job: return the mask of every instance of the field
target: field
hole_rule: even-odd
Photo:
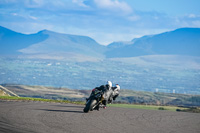
[[[182,94],[164,93],[156,92],[158,93],[152,92],[140,91],[136,91],[124,89],[122,89],[121,88],[119,97],[114,102],[113,100],[114,103],[133,104],[155,105],[165,105],[170,106],[168,105],[179,106],[200,106],[200,95]],[[78,101],[85,101],[85,98],[89,97],[91,90],[80,90],[76,89],[60,88],[44,86],[32,86],[24,85],[8,84],[4,84],[3,86],[21,97],[28,97],[37,98],[48,99],[57,100]]]
[[[171,93],[196,94],[200,94],[199,82],[200,76],[199,58],[188,57],[184,59],[178,57],[158,56],[153,56],[151,57],[138,57],[126,59],[107,59],[99,61],[93,62],[78,62],[59,60],[49,60],[17,58],[10,58],[0,57],[0,84],[5,84],[9,83],[31,85],[54,86],[52,87],[78,89],[87,89],[91,90],[93,88],[102,84],[105,84],[107,80],[111,80],[114,84],[116,83],[120,84],[122,89],[128,89],[141,91],[160,92]]]

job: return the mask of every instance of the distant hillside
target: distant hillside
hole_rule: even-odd
[[[25,34],[18,33],[8,29],[1,26],[0,27],[0,48],[1,50],[0,55],[7,55],[20,54],[18,50],[25,48],[29,46],[43,41],[47,39],[48,37],[48,35],[39,33],[27,35]]]
[[[1,51],[0,55],[8,55],[19,54],[24,55],[30,57],[30,56],[40,58],[44,58],[50,55],[51,56],[73,57],[82,58],[92,57],[103,58],[104,56],[103,54],[105,50],[105,46],[99,44],[94,40],[91,38],[86,36],[82,36],[65,34],[58,33],[46,30],[41,31],[37,33],[28,35],[15,32],[10,30],[3,27],[0,27],[0,47]]]
[[[142,38],[133,39],[132,41],[128,42],[118,42],[112,43],[108,46],[108,50],[106,53],[106,57],[112,58],[115,57],[130,57],[148,55],[183,55],[196,56],[200,56],[200,28],[182,28],[173,31],[167,32],[160,34],[148,36],[140,37]]]
[[[87,98],[91,90],[80,90],[64,88],[49,87],[45,86],[37,86],[25,85],[9,84],[5,84],[1,86],[3,86],[9,90],[17,94],[21,97],[25,97],[42,98],[48,99],[61,100],[85,100],[86,96]]]
[[[26,48],[19,50],[21,52],[25,54],[42,54],[40,53],[47,54],[53,54],[66,53],[80,54],[83,55],[97,57],[103,57],[104,47],[91,38],[84,36],[70,35],[66,34],[62,34],[46,30],[42,30],[44,31],[40,31],[38,34],[48,35],[48,39],[47,39],[43,41],[32,45]]]
[[[162,93],[157,93],[141,91],[137,91],[131,90],[123,89],[120,91],[120,95],[115,102],[120,103],[131,103],[146,104],[167,105],[190,106],[200,106],[200,95],[190,95],[182,94]],[[74,100],[85,101],[85,97],[86,98],[90,95],[91,91],[92,90],[79,90],[75,89],[59,88],[52,87],[38,86],[17,85],[15,85],[7,84],[3,85],[3,86],[19,95],[19,96],[28,97],[41,98],[59,100]]]

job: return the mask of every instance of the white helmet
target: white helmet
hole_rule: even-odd
[[[109,85],[109,87],[112,87],[112,82],[111,81],[107,81],[107,85]]]

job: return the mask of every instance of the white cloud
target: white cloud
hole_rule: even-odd
[[[196,18],[196,15],[194,14],[189,14],[188,17],[191,18]]]
[[[183,16],[183,17],[191,19],[200,19],[200,15],[198,14],[187,14]]]
[[[94,1],[99,8],[103,8],[108,10],[117,11],[123,11],[125,13],[130,13],[132,12],[132,8],[126,3],[124,2],[120,2],[117,0],[94,0]]]
[[[132,15],[134,16],[130,16],[129,15],[128,20],[132,21],[136,21],[140,20],[141,17],[137,15]]]
[[[31,8],[36,8],[41,7],[45,5],[45,1],[43,0],[27,0],[29,1],[24,1],[25,6]]]
[[[82,7],[86,7],[88,6],[84,4],[84,0],[72,0],[72,2]]]
[[[31,16],[29,12],[23,13],[25,12],[17,13],[13,12],[15,13],[10,13],[10,15],[15,17],[17,20],[17,18],[24,19],[23,21],[28,20],[37,20],[38,18],[32,15]]]
[[[34,20],[37,20],[38,18],[33,16],[30,16],[28,17]]]
[[[15,16],[19,16],[18,15],[17,13],[11,13],[11,15]]]
[[[6,4],[13,3],[17,3],[19,1],[15,0],[1,0],[0,3],[1,4]]]
[[[200,27],[200,20],[197,20],[195,21],[192,22],[193,27]]]
[[[196,27],[194,28],[200,27],[200,15],[196,14],[187,14],[185,15],[180,17],[176,17],[175,20],[175,25],[177,28],[186,27]]]

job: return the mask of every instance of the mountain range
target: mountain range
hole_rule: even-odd
[[[200,28],[182,28],[176,30],[159,34],[154,35],[144,36],[140,38],[133,39],[132,41],[128,42],[115,42],[108,45],[109,49],[106,55],[108,57],[132,57],[144,55],[185,55],[196,56],[200,56]]]
[[[136,38],[130,41],[124,42],[114,42],[106,46],[100,44],[90,37],[84,36],[65,34],[53,32],[54,31],[43,30],[33,34],[24,34],[13,31],[4,27],[0,26],[0,55],[18,55],[26,57],[30,57],[44,58],[49,55],[49,58],[56,56],[67,58],[73,58],[71,57],[82,58],[100,58],[98,59],[107,58],[117,58],[132,57],[150,55],[179,55],[196,56],[200,56],[200,28],[185,28],[177,29],[173,31],[165,32],[160,34],[144,36],[140,38]]]

